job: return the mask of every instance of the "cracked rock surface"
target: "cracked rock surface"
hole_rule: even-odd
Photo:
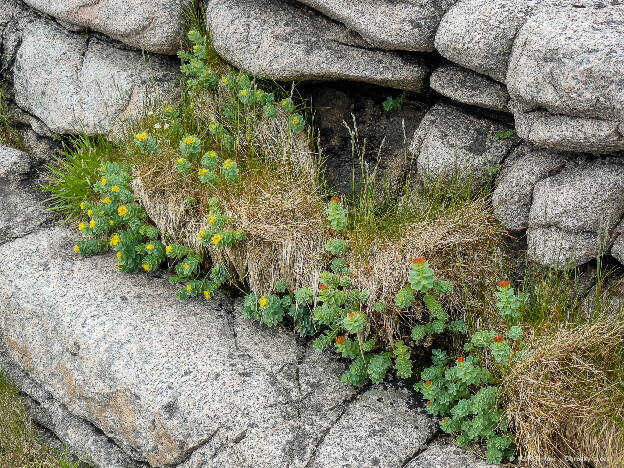
[[[62,228],[45,228],[0,246],[0,254],[5,260],[0,267],[0,364],[36,404],[38,418],[84,455],[106,466],[260,467],[401,466],[435,437],[438,422],[424,413],[412,390],[379,386],[357,391],[344,386],[339,380],[344,364],[283,332],[269,329],[240,316],[241,300],[232,301],[219,293],[211,302],[197,301],[179,302],[165,277],[122,274],[114,270],[114,262],[108,256],[80,259],[71,252],[75,235]]]
[[[219,54],[238,67],[256,75],[277,80],[344,80],[361,81],[396,88],[417,91],[423,90],[430,67],[424,59],[412,54],[373,49],[359,34],[309,8],[293,0],[209,0],[207,8],[207,20],[214,46]]]
[[[140,52],[126,49],[103,38],[88,36],[72,32],[18,4],[8,7],[11,19],[2,28],[2,48],[3,64],[13,81],[15,103],[20,109],[34,117],[37,124],[33,129],[43,135],[81,133],[92,134],[118,132],[125,121],[141,114],[149,94],[157,92],[164,96],[171,94],[179,77],[178,66],[174,59],[156,55],[148,57]],[[8,0],[0,0],[1,7]]]

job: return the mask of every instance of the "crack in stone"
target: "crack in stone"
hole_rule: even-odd
[[[429,445],[437,439],[441,433],[439,426],[434,433],[420,446],[418,448],[414,453],[409,456],[400,464],[401,468],[405,468],[409,463],[429,448]]]

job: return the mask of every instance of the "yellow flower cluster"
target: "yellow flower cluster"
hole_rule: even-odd
[[[113,193],[114,192],[118,192],[117,193],[120,191],[120,187],[116,185],[115,184],[112,188]]]
[[[211,158],[215,158],[217,157],[217,153],[215,151],[211,151],[210,153],[209,151],[209,157]]]
[[[108,197],[105,198],[100,201],[104,204],[109,204],[111,203],[111,199]]]
[[[74,252],[79,253],[80,251],[80,249],[78,245],[75,245],[74,248]]]
[[[188,137],[187,136],[184,140],[184,143],[187,145],[191,145],[195,143],[197,141],[196,137],[192,136]]]
[[[211,241],[215,246],[219,244],[222,240],[222,236],[218,234],[215,234],[211,239]]]
[[[106,178],[102,178],[101,181],[101,185],[103,185],[103,186],[107,184],[107,180]]]
[[[205,175],[206,173],[207,175],[208,170],[204,168],[200,168],[198,171],[198,175],[201,176]]]
[[[79,231],[80,230],[83,230],[87,227],[86,226],[84,222],[80,222],[78,226]]]
[[[264,308],[268,303],[269,302],[267,298],[264,296],[263,296],[259,299],[259,303],[260,307]]]
[[[122,206],[119,206],[117,211],[119,216],[123,216],[127,214],[129,210],[128,209],[125,205],[120,205]]]
[[[115,235],[111,237],[110,241],[110,245],[113,246],[117,246],[120,242],[121,239],[120,238],[118,235]]]
[[[204,290],[203,293],[207,301],[208,300],[211,298],[211,294],[210,291],[206,290]]]
[[[89,226],[92,228],[94,228],[96,224],[95,220],[92,219],[91,221],[90,219]]]
[[[155,248],[154,244],[150,243],[146,245],[146,249],[149,251],[155,250],[153,249]]]
[[[217,216],[213,214],[208,220],[209,224],[214,224],[216,222]]]
[[[223,165],[224,169],[229,169],[233,167],[234,163],[234,161],[230,159],[227,159],[224,163]]]
[[[197,234],[197,238],[198,240],[202,240],[206,235],[206,232],[207,231],[203,230],[201,231]]]
[[[149,272],[151,270],[151,266],[148,264],[146,263],[142,265],[145,271]]]
[[[173,247],[171,246],[167,246],[166,248],[166,252],[167,254],[171,254],[173,251]]]
[[[148,136],[147,133],[143,132],[144,133],[139,133],[135,135],[135,138],[140,141],[144,141],[147,140]]]
[[[185,163],[185,159],[183,158],[178,158],[177,161],[178,164],[183,164]]]

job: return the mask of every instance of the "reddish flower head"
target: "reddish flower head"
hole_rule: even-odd
[[[356,314],[352,312],[348,314],[349,318],[353,318],[355,315]]]
[[[422,265],[427,261],[425,257],[422,256],[420,257],[415,258],[412,260],[412,264],[417,265]]]
[[[335,342],[339,345],[344,345],[345,341],[345,337],[341,335],[336,337]]]
[[[441,422],[444,424],[448,421],[447,420],[446,418],[442,418]]]
[[[331,198],[331,200],[332,202],[341,203],[341,199],[338,197],[335,196]]]
[[[319,289],[323,290],[327,290],[328,288],[328,286],[322,283],[320,284],[319,285]]]
[[[427,404],[428,407],[431,407],[433,405],[432,401],[428,401]]]
[[[466,359],[462,356],[459,356],[457,359],[457,360],[459,363],[463,363],[465,360]]]
[[[500,287],[504,289],[508,288],[510,285],[510,281],[504,280],[505,281],[500,281],[496,284]]]
[[[432,385],[432,381],[428,380],[426,382],[425,380],[425,385],[426,387],[430,387]]]
[[[502,342],[503,338],[503,336],[499,334],[500,335],[495,336],[493,339],[494,342],[498,343]]]

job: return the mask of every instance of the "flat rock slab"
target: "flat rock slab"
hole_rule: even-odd
[[[342,23],[350,29],[357,32],[369,43],[375,47],[390,50],[433,51],[435,33],[442,17],[446,11],[456,0],[397,0],[388,2],[375,0],[297,0]]]
[[[110,37],[125,43],[135,48],[162,54],[175,54],[179,48],[183,34],[183,20],[182,7],[183,3],[179,0],[152,0],[148,1],[134,0],[51,0],[24,0],[26,4],[44,13],[66,22],[103,33]]]
[[[121,274],[114,269],[114,260],[107,255],[88,259],[77,258],[71,249],[76,235],[61,228],[48,228],[0,246],[0,255],[4,260],[0,268],[0,353],[75,417],[90,424],[116,444],[134,463],[146,463],[152,466],[179,465],[186,467],[227,466],[279,467],[328,466],[326,460],[337,460],[344,455],[342,466],[401,466],[437,433],[437,423],[413,400],[414,392],[394,387],[355,391],[344,386],[339,380],[344,364],[301,343],[288,333],[269,329],[240,316],[239,306],[220,294],[208,302],[197,300],[179,302],[166,278]]]
[[[487,463],[472,453],[453,444],[452,441],[444,441],[440,440],[434,442],[408,463],[404,468],[485,468],[499,466]]]
[[[170,96],[179,78],[179,67],[173,59],[161,56],[152,56],[148,58],[140,52],[119,48],[108,42],[69,31],[51,21],[28,13],[31,20],[20,19],[12,35],[17,44],[12,70],[16,103],[20,108],[39,119],[47,128],[47,133],[56,134],[87,133],[91,134],[119,132],[126,121],[141,115],[152,93],[159,92],[164,96]]]
[[[417,91],[424,89],[429,67],[424,59],[413,54],[386,51],[372,48],[362,37],[344,26],[293,0],[210,0],[207,7],[207,20],[214,46],[219,54],[238,67],[258,76],[278,80],[344,80],[361,81],[396,88]]]

